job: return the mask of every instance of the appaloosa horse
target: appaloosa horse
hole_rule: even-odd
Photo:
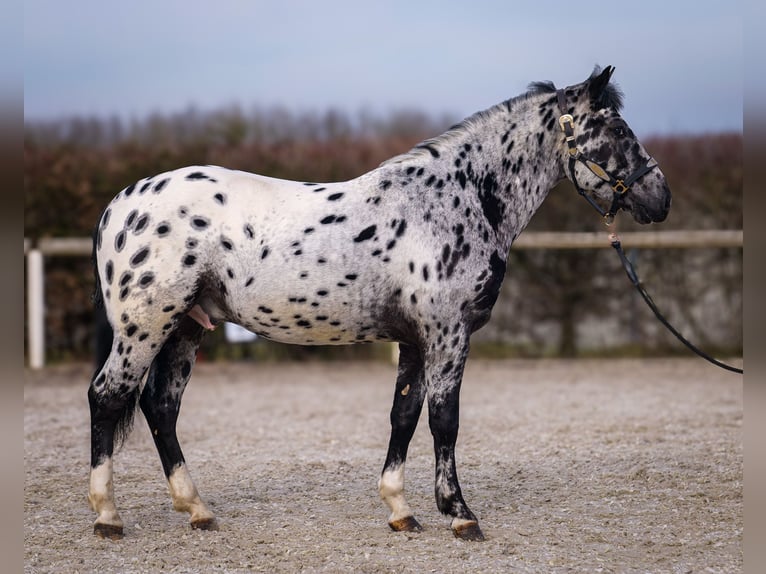
[[[568,176],[594,206],[609,217],[622,208],[642,223],[664,220],[670,207],[670,193],[664,177],[620,115],[622,95],[610,81],[613,69],[609,66],[582,83],[557,91],[551,83],[533,83],[528,92],[474,115],[446,132],[350,181],[334,183],[291,182],[212,166],[182,168],[138,181],[121,191],[104,211],[93,237],[98,301],[102,301],[114,334],[110,353],[102,360],[88,391],[92,427],[89,502],[97,514],[95,534],[120,538],[124,528],[114,502],[112,459],[115,445],[128,433],[137,402],[148,421],[167,478],[174,509],[190,512],[192,528],[216,528],[215,516],[200,497],[185,464],[175,429],[181,400],[204,332],[222,321],[232,321],[274,341],[306,345],[399,341],[400,357],[392,410],[390,443],[379,484],[380,495],[391,511],[388,523],[393,530],[420,530],[404,496],[404,468],[408,446],[426,399],[435,453],[435,496],[439,511],[450,516],[453,533],[462,539],[483,539],[476,517],[465,502],[458,481],[455,461],[460,387],[471,334],[488,322],[504,277],[509,248],[556,183]]]

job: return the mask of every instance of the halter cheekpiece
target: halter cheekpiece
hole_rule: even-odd
[[[558,105],[562,115],[558,119],[559,127],[564,132],[569,154],[568,167],[571,179],[578,193],[586,199],[599,213],[604,219],[607,225],[611,224],[619,208],[618,204],[621,197],[630,190],[632,184],[657,166],[657,162],[651,157],[646,164],[638,169],[626,178],[619,179],[595,162],[584,156],[576,146],[574,131],[574,121],[572,115],[567,112],[564,90],[560,88],[557,92]],[[604,210],[579,184],[576,177],[575,165],[578,161],[596,176],[609,184],[613,191],[612,202],[608,210]]]

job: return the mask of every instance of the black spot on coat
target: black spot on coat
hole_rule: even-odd
[[[133,209],[129,214],[126,219],[125,223],[125,227],[127,228],[131,228],[138,214],[138,210]]]
[[[167,222],[161,222],[156,226],[155,232],[159,237],[163,237],[167,235],[171,230],[171,225]]]
[[[166,178],[157,183],[154,187],[153,190],[154,193],[158,193],[168,184],[169,180],[170,179]]]
[[[122,229],[115,237],[115,252],[121,252],[125,246],[126,238],[126,232]]]
[[[371,239],[374,235],[376,231],[376,225],[372,225],[362,230],[354,239],[354,242],[358,243],[367,240]]]
[[[488,278],[474,299],[474,303],[477,309],[489,311],[494,305],[497,299],[505,275],[506,267],[506,261],[499,255],[497,251],[494,251],[490,258],[490,273]]]
[[[149,214],[145,213],[138,219],[135,225],[133,232],[137,235],[143,232],[148,225],[149,219]]]
[[[141,288],[145,288],[149,286],[154,280],[155,275],[151,272],[146,272],[141,275],[138,281],[138,283]]]
[[[209,219],[202,216],[193,216],[190,221],[191,226],[196,230],[200,231],[206,229],[210,223]]]
[[[496,232],[503,218],[505,206],[498,195],[498,183],[494,173],[491,172],[486,174],[481,182],[479,190],[479,198],[481,203],[482,211],[490,225]]]
[[[150,250],[149,247],[145,247],[134,253],[130,260],[131,267],[137,267],[145,263],[149,255]]]

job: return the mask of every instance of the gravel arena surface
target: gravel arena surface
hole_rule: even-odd
[[[203,498],[217,515],[221,530],[211,532],[190,530],[187,515],[173,511],[158,457],[142,415],[138,413],[132,435],[114,460],[117,505],[125,524],[125,537],[117,542],[98,538],[91,533],[95,515],[87,505],[90,420],[86,395],[91,369],[86,365],[71,365],[26,372],[24,408],[25,491],[24,496],[25,572],[285,572],[436,573],[461,572],[568,573],[572,572],[733,573],[743,570],[743,431],[742,378],[695,359],[496,361],[469,360],[461,393],[461,428],[457,451],[458,470],[465,499],[477,516],[488,540],[470,543],[452,537],[448,519],[438,513],[433,496],[433,450],[425,410],[411,445],[406,472],[407,498],[424,532],[395,534],[386,526],[387,512],[376,490],[386,451],[396,367],[384,363],[198,364],[185,395],[178,430],[187,463]]]

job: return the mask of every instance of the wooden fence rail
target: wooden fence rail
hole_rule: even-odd
[[[89,238],[44,238],[34,241],[24,238],[24,252],[27,262],[27,324],[28,360],[30,368],[42,368],[45,363],[44,337],[45,333],[44,268],[44,258],[50,256],[91,256],[93,241]],[[668,231],[627,232],[620,235],[624,248],[660,249],[665,248],[711,248],[720,247],[743,248],[743,230],[672,230]],[[585,249],[611,247],[607,233],[539,232],[526,232],[514,242],[513,249]]]

